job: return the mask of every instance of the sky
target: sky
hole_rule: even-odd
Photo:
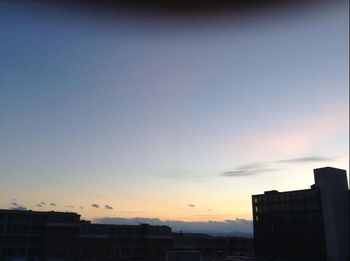
[[[24,207],[28,209],[68,211],[78,212],[85,219],[96,220],[107,217],[124,218],[157,218],[161,220],[196,222],[223,222],[251,220],[251,195],[274,189],[281,191],[309,188],[313,181],[313,168],[331,166],[349,170],[349,74],[349,44],[348,5],[347,1],[317,2],[303,8],[280,9],[274,12],[232,13],[210,16],[171,16],[121,10],[105,11],[95,14],[82,8],[66,9],[37,2],[2,1],[0,8],[0,208]]]

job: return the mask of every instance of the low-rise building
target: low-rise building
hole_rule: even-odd
[[[245,238],[212,236],[203,234],[172,233],[171,228],[167,226],[153,226],[145,224],[137,225],[122,225],[92,224],[88,221],[80,220],[80,215],[75,213],[8,210],[0,210],[0,261],[76,261],[157,261],[176,260],[186,257],[189,261],[195,258],[202,260],[224,260],[230,257],[238,256],[253,255],[253,239]]]
[[[181,255],[185,255],[186,252],[189,252],[189,255],[195,255],[192,253],[198,252],[201,256],[201,260],[225,260],[230,257],[239,256],[243,258],[250,258],[254,256],[253,238],[242,238],[231,236],[212,236],[207,234],[185,233],[174,233],[173,245],[172,250],[179,252],[174,254]]]
[[[77,261],[82,260],[86,261],[93,260],[157,261],[164,261],[167,251],[171,250],[172,240],[171,228],[166,226],[151,226],[146,224],[140,225],[112,225],[92,224],[88,222],[80,220],[80,216],[76,213],[58,212],[20,211],[12,210],[0,210],[0,260],[22,260],[28,261],[33,260]]]

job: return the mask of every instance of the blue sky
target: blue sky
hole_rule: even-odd
[[[101,16],[93,16],[81,10],[65,11],[32,3],[22,4],[1,3],[0,20],[1,39],[0,48],[0,207],[7,208],[14,202],[32,209],[48,209],[49,202],[55,202],[57,210],[73,209],[87,218],[97,218],[107,216],[156,218],[190,221],[222,220],[239,218],[250,219],[250,195],[272,189],[283,190],[305,188],[313,183],[312,169],[328,165],[348,169],[349,116],[348,5],[345,1],[331,4],[315,4],[300,11],[282,10],[276,13],[252,15],[241,15],[205,18],[199,17],[178,19],[137,15],[119,11]],[[250,175],[235,177],[223,176],[224,172],[240,170],[250,163],[257,164]],[[275,161],[296,158],[300,161],[285,163]],[[46,206],[36,206],[39,201],[46,201]],[[104,204],[112,205],[114,210],[103,208]],[[99,204],[99,208],[93,208],[90,204]],[[304,157],[315,157],[310,162]]]

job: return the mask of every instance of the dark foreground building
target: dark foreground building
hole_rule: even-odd
[[[188,261],[191,257],[193,260],[197,260],[195,256],[201,260],[219,261],[224,260],[235,260],[239,257],[247,261],[252,260],[254,255],[253,239],[249,238],[240,238],[232,236],[228,237],[220,236],[213,236],[205,234],[187,233],[174,233],[173,244],[171,253],[168,253],[168,261],[179,260],[183,261],[187,260],[185,257],[188,255]]]
[[[74,245],[74,243],[79,236],[80,224],[80,216],[74,213],[44,212],[21,211],[5,210],[0,210],[0,260],[11,260],[16,258],[18,260],[40,260],[50,256],[60,257],[67,255],[70,250]]]
[[[172,240],[171,228],[166,226],[134,225],[113,225],[91,224],[88,222],[80,220],[80,215],[75,213],[55,212],[22,211],[6,210],[0,210],[0,261],[10,260],[23,261],[40,260],[50,261],[97,260],[121,260],[128,261],[132,260],[149,261],[161,261],[165,260],[166,252],[171,248]]]
[[[308,189],[284,192],[279,192],[275,190],[265,192],[264,194],[252,196],[255,252],[256,260],[307,260],[314,261],[318,260],[339,261],[345,261],[349,260],[349,251],[348,247],[349,239],[349,194],[346,171],[334,168],[327,167],[314,170],[314,174],[315,184]]]
[[[176,260],[180,250],[182,257],[189,256],[193,259],[195,255],[190,253],[195,253],[204,258],[200,260],[211,260],[220,261],[234,255],[253,255],[253,244],[252,239],[242,239],[234,237],[216,237],[200,234],[194,234],[172,233],[171,228],[166,226],[153,226],[145,224],[137,225],[116,225],[92,224],[87,221],[80,220],[80,215],[74,213],[4,210],[0,210],[0,261],[108,261],[159,261]]]

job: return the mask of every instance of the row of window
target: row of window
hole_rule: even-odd
[[[45,253],[49,256],[63,257],[66,256],[88,256],[90,257],[96,255],[97,253],[107,255],[146,255],[147,253],[146,249],[142,248],[105,248],[102,252],[98,250],[94,249],[81,249],[59,248],[61,249],[56,249]],[[16,256],[20,257],[31,256],[42,256],[44,252],[42,248],[27,248],[5,247],[0,249],[0,256]]]
[[[79,215],[73,214],[69,214],[71,215],[57,213],[41,214],[34,214],[30,212],[12,213],[7,213],[1,212],[0,215],[0,222],[2,222],[6,221],[10,223],[12,222],[19,223],[43,223],[47,222],[56,223],[79,223],[80,217],[79,219]]]
[[[87,226],[83,226],[82,225],[81,230],[83,233],[104,234],[111,234],[134,235],[132,234],[140,235],[145,234],[145,231],[143,229],[139,228],[121,228],[110,226],[105,226],[105,227],[98,225],[99,226],[88,225]]]
[[[273,252],[274,256],[298,256],[321,257],[326,254],[325,253],[324,248],[323,248],[319,245],[312,246],[312,247],[308,246],[302,247],[293,245],[278,247],[275,245],[270,246],[266,245],[264,245],[264,247],[260,249],[258,247],[257,251],[259,254],[262,253],[267,253],[265,254],[270,257]]]
[[[19,237],[7,236],[3,236],[5,237],[0,237],[0,245],[3,244],[19,245],[30,244],[42,244],[43,242],[43,238],[41,237]]]
[[[257,196],[253,196],[253,203],[255,204],[265,202],[272,202],[289,201],[316,199],[319,197],[319,191],[315,189],[311,190],[307,190],[288,192],[274,193],[261,195]]]
[[[265,212],[255,213],[254,216],[258,216],[267,220],[287,220],[302,219],[306,221],[311,220],[321,220],[322,218],[322,212],[320,211],[314,210],[316,211],[301,211],[281,212]]]
[[[47,218],[46,217],[45,215],[32,215],[29,213],[0,213],[0,221],[4,222],[5,221],[9,223],[31,223],[29,222],[37,223],[41,223],[45,222]]]
[[[320,209],[320,203],[317,201],[306,201],[304,202],[300,201],[298,202],[274,204],[270,204],[258,205],[254,206],[254,212],[257,213],[261,212],[280,211],[301,211],[312,210],[316,210]]]
[[[20,225],[10,225],[4,226],[6,225],[0,225],[0,232],[20,233],[28,233],[30,230],[32,234],[33,233],[42,233],[45,231],[45,227],[43,226],[38,226]]]

